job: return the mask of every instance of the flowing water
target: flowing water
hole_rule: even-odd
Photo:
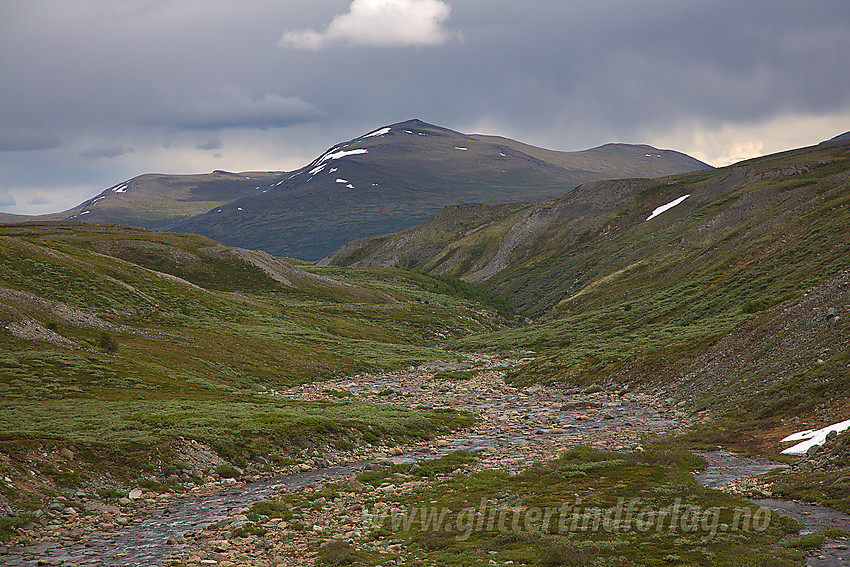
[[[211,496],[189,496],[171,501],[156,508],[146,518],[139,518],[115,531],[99,531],[58,538],[54,541],[8,550],[0,555],[0,564],[27,567],[41,565],[74,565],[155,567],[187,549],[183,538],[219,521],[233,518],[242,510],[284,488],[293,491],[318,480],[349,475],[368,464],[363,463],[319,469],[233,487]],[[454,407],[483,409],[496,416],[511,415],[518,418],[507,428],[497,418],[439,447],[428,446],[391,458],[395,463],[410,463],[435,458],[455,450],[483,452],[480,463],[490,468],[519,468],[529,460],[523,450],[544,441],[566,441],[578,444],[599,438],[599,433],[614,432],[626,426],[643,430],[666,430],[676,425],[668,415],[654,410],[652,405],[609,403],[606,407],[609,418],[576,422],[576,416],[582,410],[566,411],[569,403],[580,405],[591,400],[582,395],[530,399],[509,390],[494,399],[485,399],[471,391],[466,397],[459,393],[460,403]],[[730,481],[767,472],[777,465],[768,462],[742,458],[726,452],[704,453],[710,465],[697,479],[703,486],[717,488]],[[807,532],[829,526],[850,529],[850,516],[827,508],[774,499],[754,500],[759,505],[793,517],[805,524]],[[814,557],[806,564],[818,567],[850,566],[850,551],[829,548],[824,550],[821,559]],[[376,383],[369,386],[379,389],[390,384]],[[552,426],[563,427],[564,432],[553,432]],[[599,397],[592,401],[598,405]]]
[[[850,515],[827,507],[773,498],[759,498],[750,500],[760,506],[795,519],[804,525],[801,535],[828,528],[840,528],[850,531]],[[732,481],[765,473],[780,466],[770,462],[742,457],[723,451],[701,453],[707,459],[709,466],[696,478],[701,485],[711,488],[718,488]],[[815,556],[807,558],[807,565],[817,567],[850,567],[850,550],[838,548],[829,543]]]

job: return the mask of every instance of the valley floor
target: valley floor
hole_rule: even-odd
[[[232,480],[214,480],[185,496],[173,497],[145,492],[133,500],[83,516],[67,514],[45,527],[35,525],[13,546],[0,552],[0,564],[13,565],[167,565],[272,566],[366,564],[401,565],[440,565],[439,546],[414,545],[392,518],[404,501],[426,507],[446,498],[444,484],[457,477],[494,474],[515,474],[554,460],[575,447],[640,454],[646,434],[676,434],[689,428],[688,417],[668,400],[645,393],[591,389],[582,391],[537,385],[520,390],[504,384],[504,372],[521,361],[472,355],[469,363],[436,362],[390,374],[354,376],[277,391],[270,394],[294,400],[338,400],[348,398],[411,407],[449,408],[473,412],[479,419],[473,427],[424,443],[380,449],[365,457],[351,455],[349,463],[317,462],[319,469],[303,466],[302,471],[280,479],[236,486]],[[498,547],[469,561],[470,565],[512,565]],[[443,528],[457,541],[464,541],[460,523]],[[549,559],[548,564],[583,564]],[[536,544],[529,539],[525,547],[534,548]]]

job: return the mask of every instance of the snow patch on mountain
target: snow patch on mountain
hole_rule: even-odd
[[[792,434],[782,439],[781,442],[802,441],[780,452],[783,454],[796,455],[801,455],[806,454],[809,449],[816,445],[823,445],[828,435],[832,432],[840,433],[850,428],[850,419],[828,426],[818,430],[806,430]]]
[[[646,220],[647,221],[652,219],[666,211],[678,205],[691,195],[687,194],[671,202],[656,208]]]
[[[359,148],[361,149],[346,150],[334,151],[326,153],[325,155],[321,157],[318,163],[323,163],[327,161],[330,161],[353,155],[359,155],[368,153],[367,149]]]
[[[392,128],[388,127],[383,127],[385,128],[382,128],[367,134],[362,137],[365,138],[378,136],[381,136],[390,132]]]

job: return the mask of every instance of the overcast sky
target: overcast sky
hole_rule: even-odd
[[[714,165],[819,142],[850,129],[850,8],[845,0],[241,0],[0,0],[0,212],[43,213],[66,209],[116,183],[146,172],[195,173],[219,170],[296,170],[332,145],[387,124],[413,118],[461,131],[502,135],[551,149],[580,150],[610,142],[644,143],[685,152]]]

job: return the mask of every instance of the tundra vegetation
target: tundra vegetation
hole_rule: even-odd
[[[389,467],[360,477],[365,485],[428,480],[418,492],[382,499],[399,508],[429,503],[451,512],[454,526],[422,530],[411,524],[396,534],[428,564],[474,564],[478,552],[501,561],[544,565],[629,564],[768,565],[799,565],[802,551],[841,534],[825,532],[785,541],[799,527],[774,516],[764,530],[707,534],[662,529],[622,531],[470,530],[463,510],[486,500],[501,510],[545,510],[579,498],[585,507],[611,511],[622,499],[637,498],[657,511],[681,504],[720,513],[700,520],[729,524],[733,510],[751,506],[737,497],[698,487],[692,473],[705,465],[690,450],[724,447],[783,460],[780,439],[789,433],[847,419],[850,339],[849,144],[831,143],[712,170],[659,179],[587,183],[557,200],[490,209],[481,225],[450,217],[472,209],[454,206],[439,222],[465,226],[463,232],[439,230],[441,249],[426,245],[430,226],[350,246],[339,265],[314,265],[230,249],[201,236],[153,232],[120,226],[38,223],[0,226],[0,469],[13,482],[0,484],[3,504],[17,513],[0,521],[0,534],[8,535],[62,488],[80,486],[107,472],[114,483],[100,488],[109,499],[134,482],[158,490],[180,490],[169,478],[182,470],[173,449],[182,438],[203,442],[225,461],[215,474],[238,477],[240,467],[261,457],[268,467],[303,462],[332,448],[343,451],[427,439],[470,424],[474,416],[453,410],[370,403],[345,390],[328,391],[334,401],[298,402],[275,394],[285,387],[337,377],[394,370],[431,360],[463,360],[463,352],[514,353],[525,358],[506,375],[511,385],[555,384],[566,388],[644,390],[670,398],[692,414],[695,426],[675,439],[646,439],[643,453],[609,453],[581,447],[516,474],[498,471],[467,472],[474,455],[459,453],[413,467]],[[765,478],[776,494],[819,502],[849,511],[847,433],[831,438],[817,459]],[[338,542],[319,551],[325,564],[375,563],[386,560]],[[461,382],[474,377],[474,370],[451,370],[437,378]],[[649,221],[649,212],[684,195],[690,197]],[[401,260],[393,246],[399,237],[413,252]],[[252,515],[286,514],[270,503]],[[264,529],[254,520],[243,527],[247,536]],[[379,396],[385,400],[397,394],[390,386]]]

